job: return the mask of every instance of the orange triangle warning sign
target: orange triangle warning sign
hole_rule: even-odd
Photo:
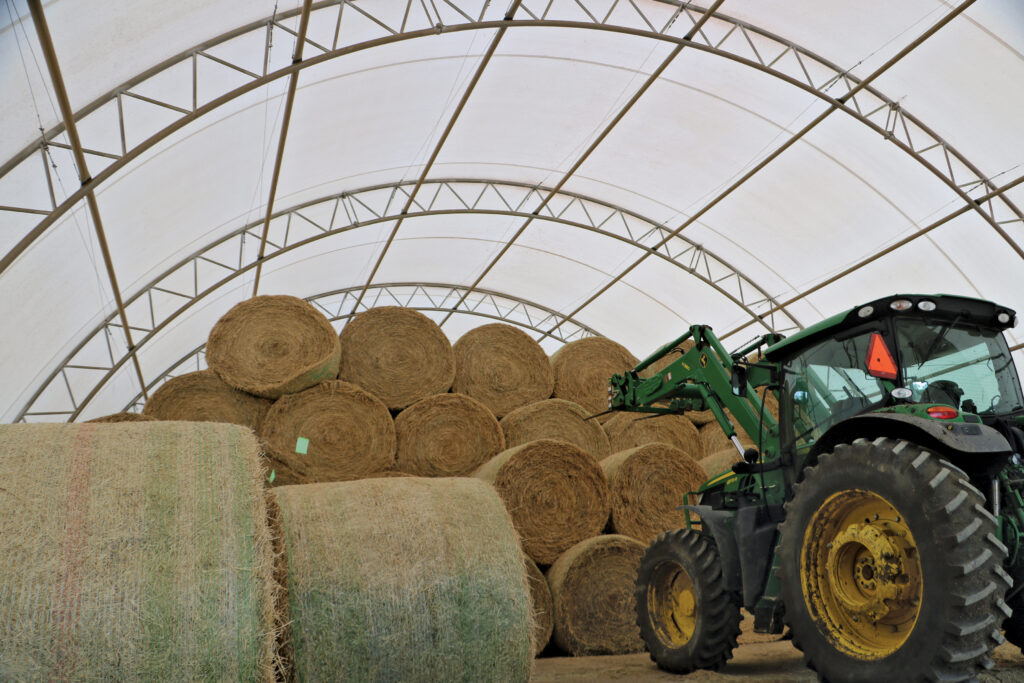
[[[880,333],[874,332],[871,336],[869,343],[866,362],[868,373],[872,376],[884,379],[894,380],[898,379],[898,369],[893,357]]]

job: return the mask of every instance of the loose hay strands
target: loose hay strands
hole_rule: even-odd
[[[534,621],[532,640],[534,652],[539,653],[545,648],[550,640],[553,629],[553,611],[551,593],[547,580],[534,561],[527,557],[524,557],[529,585]]]
[[[337,378],[340,350],[337,335],[324,315],[307,302],[291,296],[258,296],[235,305],[213,326],[206,348],[207,363],[228,385],[249,393],[268,398],[274,398],[304,390],[324,380]]]
[[[613,528],[617,533],[629,536],[647,544],[663,531],[678,529],[685,525],[685,511],[676,509],[683,504],[685,494],[698,488],[707,478],[703,468],[684,451],[664,443],[652,443],[614,454],[600,463],[609,481],[611,496],[611,516]]]
[[[381,307],[365,311],[357,315],[343,328],[340,336],[341,354],[340,379],[354,383],[378,397],[392,410],[400,410],[428,396],[447,392],[451,388],[455,373],[454,355],[449,341],[437,324],[418,311],[400,307]]]
[[[354,385],[337,380],[322,383],[305,391],[283,397],[274,403],[261,424],[260,433],[275,471],[275,485],[354,479],[393,468],[396,445],[394,424],[386,407],[376,398]]]
[[[193,680],[214,678],[244,681],[272,681],[275,631],[275,596],[271,539],[262,484],[265,475],[252,432],[236,425],[170,422],[118,424],[6,425],[0,428],[0,595],[0,680]]]
[[[397,466],[400,471],[422,476],[467,476],[492,457],[505,449],[505,440],[498,422],[489,409],[480,402],[462,394],[439,394],[421,400],[401,412],[394,421],[397,440]]]
[[[424,479],[414,477],[281,487],[275,490],[283,512],[289,571],[289,596],[297,678],[303,680],[400,681],[527,681],[531,671],[531,608],[523,559],[509,518],[492,488],[473,478]]]
[[[609,518],[610,500],[606,478],[596,459],[576,446],[565,441],[541,439],[504,451],[482,466],[474,475],[493,484],[507,508],[527,554],[539,564],[550,564],[565,550],[581,540],[600,533]]]
[[[548,399],[518,408],[504,417],[500,423],[508,448],[544,438],[560,439],[575,444],[599,460],[611,454],[608,438],[600,424],[595,420],[586,420],[590,413],[576,403],[562,399]]]
[[[159,420],[222,422],[242,425],[254,429],[271,405],[271,401],[238,390],[227,385],[211,369],[184,374],[168,380],[150,396],[143,409],[143,414]]]
[[[453,346],[455,362],[455,375],[452,390],[472,397],[483,402],[499,419],[518,408],[550,397],[553,391],[554,379],[550,362],[540,345],[520,329],[507,324],[495,323],[473,329],[463,335]]]
[[[622,373],[635,367],[638,361],[629,351],[617,343],[603,337],[589,337],[566,344],[550,358],[554,374],[554,397],[572,401],[580,405],[592,415],[607,410],[609,378],[614,374]]]
[[[701,459],[706,454],[698,430],[685,415],[667,415],[653,416],[628,412],[617,412],[604,425],[613,452],[618,452],[649,443],[664,443],[677,447],[695,460]]]
[[[86,423],[101,424],[131,422],[149,422],[156,421],[156,418],[143,414],[126,412],[122,412],[96,418],[86,421]]]
[[[644,645],[635,622],[634,594],[636,574],[646,547],[636,540],[622,535],[605,535],[588,539],[574,546],[557,559],[547,572],[554,608],[553,640],[558,647],[576,656],[635,653],[644,651]]]
[[[717,451],[711,455],[701,460],[699,464],[704,470],[708,478],[715,476],[730,469],[734,463],[743,461],[735,447],[729,446],[728,448]]]

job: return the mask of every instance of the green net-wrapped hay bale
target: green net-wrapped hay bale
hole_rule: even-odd
[[[539,653],[544,650],[550,640],[553,628],[553,613],[551,593],[546,578],[534,561],[524,556],[529,584],[534,623],[532,638],[534,653]]]
[[[272,545],[263,490],[264,472],[254,434],[240,426],[208,423],[150,422],[117,424],[7,425],[0,427],[0,577],[0,680],[192,680],[216,678],[244,681],[272,681],[276,624]]]
[[[483,403],[462,394],[453,393],[430,396],[415,403],[401,412],[394,420],[397,442],[396,466],[399,470],[420,476],[467,476],[492,457],[505,449],[505,440],[497,419]]]
[[[121,412],[92,419],[85,422],[87,424],[101,424],[131,422],[147,422],[156,421],[156,418],[139,413]]]
[[[614,414],[604,425],[613,453],[629,449],[649,443],[666,443],[682,450],[695,460],[701,459],[706,453],[697,427],[684,415],[664,415],[654,416],[622,411]]]
[[[567,441],[578,446],[599,460],[612,454],[608,438],[602,426],[595,420],[586,420],[590,414],[582,407],[575,403],[562,399],[549,399],[530,404],[516,409],[501,419],[500,424],[509,448],[540,439],[551,438]]]
[[[203,370],[174,377],[163,384],[150,396],[143,409],[144,415],[160,420],[222,422],[237,424],[255,429],[271,405],[271,401],[230,387],[212,370]]]
[[[557,559],[546,573],[552,596],[554,615],[553,641],[561,649],[575,656],[631,654],[645,651],[636,623],[634,590],[637,571],[646,547],[635,539],[622,535],[612,534],[589,538],[572,547]]]
[[[455,373],[452,391],[469,395],[485,405],[500,419],[515,409],[550,397],[553,391],[554,379],[550,361],[540,345],[522,330],[507,324],[495,323],[475,328],[464,334],[453,346],[455,362]]]
[[[541,439],[503,451],[478,469],[473,475],[490,483],[495,487],[509,512],[525,552],[538,564],[551,564],[562,552],[583,539],[599,534],[606,525],[610,511],[610,496],[605,475],[594,457],[571,443],[552,439]]]
[[[370,474],[394,469],[396,445],[395,427],[390,413],[380,400],[352,384],[338,380],[324,382],[300,393],[287,395],[275,401],[261,423],[259,432],[275,474],[274,485],[358,479]]]
[[[608,381],[613,374],[622,373],[633,368],[639,361],[624,347],[613,341],[602,337],[589,337],[566,344],[551,357],[551,363],[554,374],[554,397],[572,401],[580,405],[592,415],[608,409]]]
[[[648,545],[660,532],[682,528],[685,524],[685,511],[676,508],[684,504],[684,494],[696,490],[707,478],[703,468],[695,460],[682,450],[664,443],[651,443],[614,454],[599,462],[608,479],[611,495],[611,519],[614,532],[632,537]]]
[[[429,478],[410,477],[281,487],[275,490],[282,510],[289,570],[289,599],[295,672],[299,680],[402,681],[528,681],[532,664],[530,597],[522,555],[506,511],[492,488],[473,478]]]
[[[704,454],[711,454],[728,449],[736,450],[731,440],[727,437],[719,424],[715,421],[700,427],[699,432]],[[733,415],[729,411],[725,411],[736,431],[737,436],[744,448],[755,446],[754,442],[743,429]]]
[[[340,334],[341,354],[340,379],[356,384],[379,398],[392,410],[400,410],[428,396],[448,392],[452,385],[455,374],[455,362],[451,344],[438,325],[429,318],[413,309],[390,306],[371,309],[358,314],[347,323]]]
[[[340,356],[340,347],[336,333],[324,315],[304,300],[284,295],[256,296],[236,305],[220,318],[211,331],[206,348],[206,357],[209,367],[228,385],[251,394],[272,399],[304,390],[322,381],[337,378]]]
[[[719,450],[704,458],[699,463],[704,470],[708,479],[730,469],[734,463],[742,461],[742,458],[734,446],[730,446],[727,448]]]

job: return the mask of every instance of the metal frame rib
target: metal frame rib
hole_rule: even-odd
[[[913,50],[971,6],[977,0],[965,0],[873,72],[840,97],[823,112],[782,144],[742,176],[706,204],[662,240],[666,242],[676,236],[725,199],[801,139],[829,116]],[[649,254],[644,254],[569,313],[569,317],[574,317],[646,260]],[[1018,251],[1024,259],[1024,252],[1020,252],[1018,246]],[[548,332],[554,332],[555,326]]]
[[[57,57],[43,9],[41,0],[28,0],[28,4],[66,130],[77,169],[81,186],[84,190],[90,183],[91,178]],[[106,271],[129,350],[135,349],[129,323],[118,283],[94,190],[90,189],[84,193],[94,228],[95,235],[101,251]],[[133,355],[133,361],[142,393],[146,395],[146,384],[137,358]]]

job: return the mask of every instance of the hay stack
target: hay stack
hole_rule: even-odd
[[[681,352],[674,349],[660,359],[651,364],[648,368],[639,373],[641,378],[649,378],[682,356],[686,352],[693,348],[695,342],[691,339],[688,339],[675,348],[683,350]]]
[[[520,329],[506,324],[496,323],[478,327],[464,334],[453,346],[455,362],[455,374],[452,391],[468,395],[484,403],[499,419],[517,408],[551,397],[554,381],[550,362],[540,345]]]
[[[344,327],[340,335],[341,355],[340,379],[354,383],[381,399],[389,409],[400,410],[428,396],[447,392],[451,388],[455,372],[454,357],[450,342],[436,323],[415,310],[401,307],[382,307],[368,310],[357,315]]]
[[[211,369],[184,374],[168,380],[154,392],[144,406],[143,414],[161,420],[220,422],[232,423],[255,429],[259,421],[270,407],[271,401],[234,389],[222,381]]]
[[[707,478],[702,467],[682,450],[663,443],[653,443],[617,453],[601,461],[601,466],[608,478],[611,495],[611,518],[615,533],[626,535],[648,544],[661,532],[680,528],[685,525],[685,511],[676,509],[683,504],[685,494],[698,488]]]
[[[627,412],[617,412],[604,425],[613,452],[618,452],[649,443],[666,443],[682,450],[694,460],[700,460],[705,454],[699,431],[685,415],[662,415],[653,417],[643,414]]]
[[[146,415],[138,413],[122,412],[96,418],[86,421],[86,423],[99,424],[129,422],[147,422],[156,421],[156,418]]]
[[[592,415],[608,409],[608,382],[611,375],[632,369],[639,362],[627,349],[608,339],[600,337],[590,337],[566,344],[550,358],[554,374],[554,397],[572,401],[580,405]]]
[[[534,622],[532,637],[534,652],[539,653],[546,647],[551,638],[553,627],[553,614],[551,592],[544,574],[540,571],[535,562],[527,557],[524,557],[529,585]]]
[[[276,474],[274,484],[281,485],[353,479],[394,468],[396,444],[394,424],[386,407],[377,399],[356,386],[339,380],[325,382],[299,393],[283,397],[273,404],[260,426],[260,434]]]
[[[588,539],[574,546],[557,559],[546,573],[552,595],[554,614],[553,640],[558,647],[576,656],[637,653],[645,650],[636,624],[634,591],[637,571],[645,549],[644,545],[632,538],[621,535],[605,535]]]
[[[505,449],[505,440],[498,422],[492,413],[480,402],[462,394],[439,394],[421,400],[401,412],[395,420],[397,443],[397,466],[399,470],[421,476],[467,476],[492,457]]]
[[[211,677],[251,681],[272,680],[275,621],[272,547],[257,444],[250,431],[234,425],[158,422],[122,424],[6,425],[0,428],[0,474],[4,490],[0,492],[0,674],[1,680],[193,680]]]
[[[513,523],[522,540],[523,549],[537,564],[550,564],[564,551],[581,540],[599,534],[606,524],[610,511],[610,500],[607,481],[596,459],[576,446],[565,441],[542,439],[509,449],[494,457],[475,472],[474,476],[493,484],[511,515]]]
[[[734,463],[743,461],[741,457],[733,445],[727,448],[717,451],[711,455],[701,460],[699,463],[704,470],[708,478],[715,476],[730,469]]]
[[[560,439],[575,444],[599,460],[611,454],[608,438],[604,430],[596,420],[586,420],[589,413],[579,405],[563,399],[548,399],[518,408],[504,417],[500,423],[508,447],[513,447],[544,438]]]
[[[283,515],[289,571],[289,597],[297,679],[302,680],[403,681],[527,681],[531,670],[531,608],[523,560],[510,520],[493,489],[472,478],[400,478],[283,487],[276,489]]]
[[[711,454],[728,449],[736,450],[731,440],[727,437],[719,424],[715,421],[701,427],[699,432],[704,454]],[[746,433],[732,414],[726,411],[727,416],[735,428],[737,437],[745,448],[755,446],[754,442]]]
[[[340,352],[337,336],[325,316],[308,303],[294,296],[256,296],[237,304],[216,323],[210,334],[206,349],[207,363],[228,385],[255,395],[273,399],[287,394],[301,391],[325,380],[337,377]]]

